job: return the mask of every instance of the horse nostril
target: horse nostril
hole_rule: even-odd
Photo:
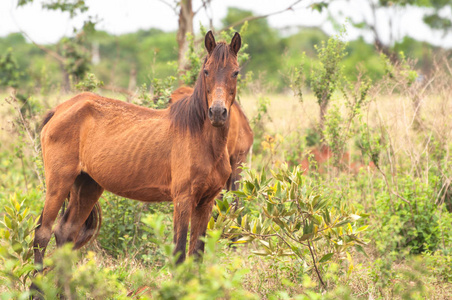
[[[208,111],[208,116],[211,120],[213,117],[213,115],[212,108],[209,108]]]
[[[227,110],[225,107],[223,110],[222,117],[225,118],[227,117]]]

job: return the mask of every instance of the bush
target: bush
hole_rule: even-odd
[[[37,222],[33,217],[28,206],[25,203],[25,199],[20,203],[15,194],[9,198],[9,203],[4,206],[5,212],[0,229],[0,286],[2,286],[8,291],[4,299],[11,298],[18,298],[27,297],[27,289],[31,282],[30,278],[35,268],[32,261],[33,251],[34,231]]]
[[[248,173],[249,178],[243,182],[243,189],[226,195],[222,200],[217,200],[217,207],[218,217],[216,221],[212,219],[209,224],[210,228],[225,228],[225,236],[229,238],[241,237],[233,243],[239,244],[255,241],[260,249],[251,252],[256,255],[265,256],[274,258],[286,256],[291,256],[297,261],[301,272],[311,272],[315,274],[322,286],[326,289],[326,284],[322,277],[331,262],[346,263],[346,271],[349,275],[353,269],[353,261],[352,257],[353,249],[364,253],[363,245],[368,241],[362,237],[368,226],[363,224],[361,218],[369,216],[357,210],[351,205],[341,202],[334,203],[327,192],[320,186],[304,176],[301,168],[296,167],[291,170],[284,164],[281,168],[272,171],[272,178],[267,178],[265,171],[259,175],[253,172]],[[257,214],[239,214],[244,208],[233,210],[230,204],[234,199],[233,195],[237,196],[240,202],[253,201],[257,207]]]
[[[165,224],[167,225],[165,233],[170,236],[171,223],[170,216],[171,205],[167,203],[149,205],[136,201],[120,197],[110,193],[106,193],[102,204],[103,208],[103,220],[101,229],[98,238],[99,243],[102,248],[115,257],[122,257],[127,256],[136,258],[148,263],[154,263],[162,259],[157,246],[154,242],[160,243],[163,241],[156,241],[153,232],[148,230],[147,226],[142,226],[143,221],[152,217],[157,212],[166,212]]]
[[[46,258],[44,262],[51,270],[42,274],[38,274],[34,281],[36,285],[42,292],[45,299],[56,299],[60,296],[64,296],[68,299],[106,299],[110,298],[119,299],[127,299],[125,289],[118,281],[116,275],[107,268],[99,268],[98,263],[94,258],[94,252],[89,252],[84,261],[76,265],[80,258],[80,252],[72,250],[73,245],[69,243],[54,251],[51,258]]]
[[[424,255],[426,262],[427,268],[431,271],[433,275],[441,281],[452,283],[452,256],[448,250],[443,251],[441,250],[433,253],[429,252]]]
[[[210,231],[206,239],[206,250],[202,263],[195,262],[192,257],[188,258],[184,263],[176,267],[173,265],[171,280],[165,281],[157,290],[153,292],[153,298],[158,299],[257,299],[257,296],[245,290],[242,285],[242,277],[250,271],[242,267],[242,261],[238,256],[232,259],[228,259],[228,264],[220,264],[217,262],[228,258],[222,257],[219,261],[219,256],[215,254],[218,240],[221,234],[221,231]]]
[[[434,193],[432,185],[421,182],[420,179],[413,178],[409,176],[398,178],[399,190],[404,191],[399,195],[392,194],[388,191],[384,190],[376,194],[377,202],[375,206],[375,220],[379,225],[375,224],[372,231],[377,248],[382,253],[389,253],[392,251],[400,251],[406,248],[410,253],[417,254],[427,251],[435,251],[440,246],[441,230],[439,226],[439,212],[442,210],[431,200]]]

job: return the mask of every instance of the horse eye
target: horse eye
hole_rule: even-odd
[[[238,76],[239,72],[240,71],[235,71],[232,76],[235,78]]]
[[[206,76],[210,75],[208,74],[210,73],[206,70],[204,70],[205,77]]]

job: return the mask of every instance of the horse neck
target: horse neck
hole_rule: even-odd
[[[211,150],[214,158],[218,158],[222,156],[226,151],[227,141],[229,130],[230,120],[230,116],[229,116],[224,126],[220,127],[216,127],[212,126],[209,119],[206,120],[204,124],[204,136],[207,142],[208,146]]]

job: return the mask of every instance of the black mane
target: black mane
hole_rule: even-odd
[[[48,111],[45,116],[41,124],[40,128],[42,131],[42,129],[50,120],[54,115],[55,113],[55,109],[51,109],[53,110]]]

